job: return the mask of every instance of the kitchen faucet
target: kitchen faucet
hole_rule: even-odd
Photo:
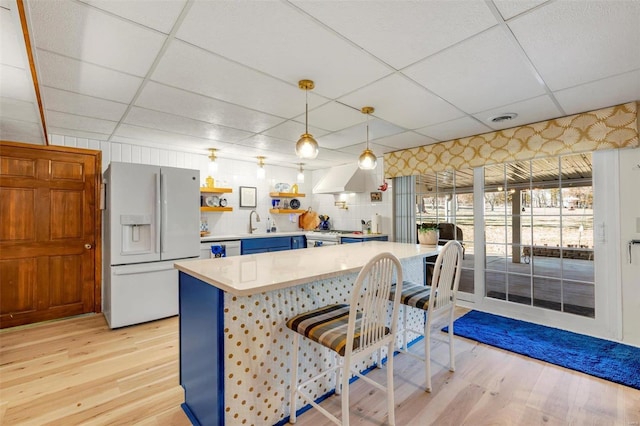
[[[252,216],[255,212],[256,218],[256,222],[260,222],[260,218],[258,214],[255,210],[252,210],[250,213],[250,233],[252,234],[254,230],[258,229],[256,228],[258,227],[254,228],[253,225],[252,220]]]

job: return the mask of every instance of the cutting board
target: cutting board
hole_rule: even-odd
[[[308,210],[300,215],[298,221],[300,229],[301,228],[304,230],[312,230],[317,228],[320,222],[317,212],[312,211],[310,207]]]

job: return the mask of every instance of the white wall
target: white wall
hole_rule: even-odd
[[[265,166],[266,176],[264,180],[257,180],[257,163],[220,158],[218,158],[218,172],[213,177],[218,187],[224,179],[233,190],[232,194],[225,194],[229,207],[233,207],[233,212],[216,213],[212,212],[205,212],[200,215],[207,221],[212,235],[242,234],[249,232],[249,215],[252,208],[239,208],[239,186],[257,186],[257,205],[255,209],[261,217],[261,222],[257,224],[259,231],[265,231],[268,217],[275,221],[278,231],[298,231],[297,216],[281,215],[271,215],[269,211],[271,204],[270,191],[274,191],[273,187],[276,183],[283,182],[291,184],[296,183],[298,169],[270,165],[267,157]],[[49,139],[53,145],[57,145],[102,150],[102,170],[105,171],[111,161],[115,161],[196,169],[201,171],[201,185],[205,183],[208,172],[208,159],[206,155],[195,152],[182,151],[174,147],[162,148],[122,143],[93,140],[52,134]],[[303,209],[311,205],[311,173],[305,172],[305,183],[298,183],[300,193],[305,193],[306,197],[300,199]],[[193,225],[199,228],[199,223]]]
[[[383,183],[383,159],[379,157],[376,169],[367,172],[365,187],[365,192],[361,193],[341,194],[317,194],[312,196],[312,209],[322,215],[328,215],[333,229],[358,231],[362,230],[362,219],[366,222],[371,220],[373,215],[377,212],[381,217],[381,233],[389,235],[389,239],[393,241],[392,209],[393,191],[391,179],[387,180],[388,187],[385,192],[377,188]],[[312,182],[315,186],[331,169],[324,169],[312,172]],[[382,192],[382,202],[376,202],[371,201],[371,192]],[[338,201],[346,201],[347,209],[342,209],[334,204]]]
[[[622,302],[623,341],[633,345],[640,346],[640,245],[632,246],[632,262],[629,261],[629,253],[628,242],[633,239],[640,239],[640,148],[619,150],[619,160],[620,170],[619,174],[620,196],[620,234],[621,262]]]

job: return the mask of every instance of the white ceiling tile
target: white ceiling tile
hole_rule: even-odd
[[[285,140],[293,141],[294,142],[298,140],[305,131],[305,124],[300,122],[289,120],[263,132],[261,132],[265,135]],[[308,128],[309,132],[316,138],[320,137],[329,133],[328,131],[309,125]]]
[[[181,39],[286,81],[296,82],[303,78],[315,80],[317,93],[330,98],[334,98],[378,79],[392,71],[363,51],[322,26],[292,6],[282,2],[196,2],[192,7],[176,35]]]
[[[103,12],[85,4],[69,1],[32,0],[27,3],[31,22],[30,31],[39,49],[47,50],[106,67],[140,76],[146,75],[166,38],[164,35]]]
[[[109,134],[100,133],[80,130],[76,128],[70,129],[71,128],[66,128],[51,126],[47,122],[48,126],[47,129],[50,133],[54,134],[63,135],[68,137],[72,137],[85,138],[95,140],[105,141],[109,138]]]
[[[151,109],[169,113],[234,128],[247,130],[257,133],[275,126],[286,121],[282,118],[249,109],[226,102],[171,87],[154,82],[148,82],[136,101],[136,105]]]
[[[549,87],[554,91],[640,68],[640,1],[606,1],[572,2],[557,1],[510,21],[509,26]]]
[[[187,147],[204,149],[213,148],[224,150],[235,145],[219,141],[208,139],[195,137],[187,135],[174,133],[161,130],[137,126],[124,123],[118,126],[111,141],[119,141],[123,138],[140,140],[165,145],[171,145],[177,147],[183,146]]]
[[[397,150],[432,144],[433,143],[437,142],[436,140],[420,134],[410,131],[374,140],[375,143],[393,148]]]
[[[305,102],[305,92],[297,87],[297,80],[289,84],[237,64],[193,46],[174,40],[167,50],[152,76],[153,80],[259,111],[264,111],[280,117],[291,118],[304,112]],[[309,96],[309,107],[312,108],[328,101],[310,91]]]
[[[344,153],[349,156],[350,156],[353,161],[357,161],[359,156],[366,148],[366,143],[359,143],[346,147],[342,148],[341,147],[339,151]],[[391,147],[369,142],[369,149],[373,152],[376,157],[381,157],[386,152],[391,152],[395,150],[395,149]]]
[[[453,119],[464,115],[461,111],[429,92],[414,82],[402,76],[396,74],[385,78],[339,99],[340,102],[359,108],[363,106],[372,106],[376,109],[374,115],[408,129],[413,129],[436,123]]]
[[[640,69],[635,71],[570,88],[554,92],[554,95],[567,114],[573,114],[620,104],[632,101],[640,100]]]
[[[364,8],[361,2],[316,2],[304,0],[293,3],[350,40],[397,69],[404,67],[496,24],[496,20],[484,2],[453,2],[449,1],[399,2],[380,1],[367,3]]]
[[[266,152],[276,152],[286,154],[291,154],[295,155],[295,142],[289,141],[263,135],[256,135],[238,142],[238,145],[254,148]]]
[[[42,128],[39,123],[25,122],[26,121],[15,120],[2,116],[0,119],[0,139],[6,141],[20,142],[43,145],[45,142]]]
[[[320,146],[333,149],[337,149],[352,145],[361,142],[366,142],[366,121],[361,122],[363,123],[321,137],[317,139]],[[376,139],[403,132],[403,129],[385,121],[375,118],[371,118],[369,122],[369,136],[370,140]]]
[[[172,133],[225,142],[236,142],[251,136],[252,133],[213,124],[188,118],[150,110],[138,107],[133,107],[124,119],[125,123],[147,128],[157,129]]]
[[[358,109],[351,108],[336,102],[329,102],[319,107],[309,111],[309,123],[313,123],[314,126],[331,131],[337,131],[361,122],[366,119],[365,115]],[[304,123],[305,118],[304,114],[295,118],[296,120]]]
[[[544,95],[539,97],[489,110],[473,115],[479,120],[496,130],[509,128],[554,118],[564,115],[558,110],[556,106],[548,96]],[[490,118],[512,112],[518,113],[517,117],[513,119],[497,123],[490,122]]]
[[[407,68],[405,73],[421,84],[467,113],[472,113],[530,98],[545,93],[544,88],[534,75],[502,28],[496,27],[431,57],[416,65]]]
[[[111,134],[115,128],[117,122],[76,115],[48,110],[45,116],[45,120],[48,126],[65,128],[70,129],[77,129],[82,131],[93,132],[103,134]]]
[[[104,10],[162,32],[168,34],[171,30],[181,12],[187,0],[165,0],[160,3],[156,0],[117,1],[109,0],[79,0]]]
[[[445,141],[456,139],[468,136],[491,132],[491,128],[470,117],[465,116],[461,118],[429,126],[415,130],[417,132],[433,138],[434,140]]]
[[[33,83],[24,69],[6,65],[0,65],[0,93],[2,97],[10,98],[25,101],[35,101],[35,93],[33,87]]]
[[[96,118],[114,121],[119,121],[127,108],[127,104],[115,102],[107,100],[79,94],[49,87],[43,85],[41,92],[43,96],[43,100],[48,110],[56,111]]]
[[[26,122],[40,124],[40,119],[38,107],[34,102],[17,100],[15,99],[0,97],[0,116],[4,118]]]
[[[24,43],[24,39],[19,38],[20,33],[15,24],[10,10],[0,8],[0,64],[13,66],[19,68],[25,68]]]
[[[43,51],[37,51],[38,75],[41,85],[47,86],[114,101],[126,103],[131,101],[143,80],[133,76],[51,53]]]
[[[493,0],[493,2],[496,6],[504,19],[507,20],[515,16],[533,8],[549,0],[520,0],[516,1],[512,0]]]

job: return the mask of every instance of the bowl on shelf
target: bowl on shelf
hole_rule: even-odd
[[[290,189],[291,188],[289,184],[287,183],[276,183],[274,186],[276,192],[288,192]]]

